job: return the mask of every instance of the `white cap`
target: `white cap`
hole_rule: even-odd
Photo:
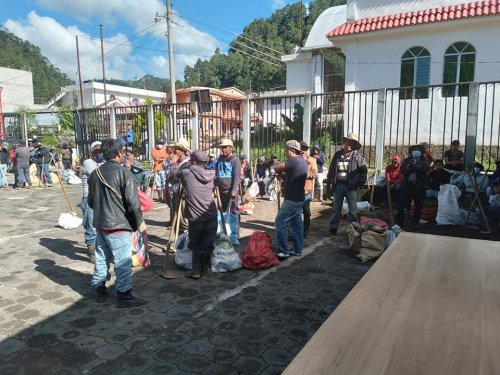
[[[94,141],[91,145],[91,151],[92,151],[97,148],[99,148],[100,150],[102,142],[100,141]]]

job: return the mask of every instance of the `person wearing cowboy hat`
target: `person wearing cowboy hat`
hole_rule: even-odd
[[[339,151],[335,153],[327,175],[327,186],[331,186],[334,192],[334,204],[329,229],[328,235],[335,235],[338,229],[344,197],[348,201],[349,217],[348,219],[350,223],[357,221],[356,213],[357,205],[357,188],[364,185],[366,180],[367,170],[363,157],[358,151],[361,147],[356,134],[351,132],[347,137],[343,137],[343,148]]]
[[[221,152],[221,154],[217,160],[215,169],[216,173],[216,186],[218,187],[221,199],[222,209],[225,212],[229,210],[232,214],[236,215],[236,222],[231,224],[231,231],[230,240],[233,245],[239,245],[239,217],[238,202],[241,168],[241,163],[239,157],[233,153],[233,142],[229,139],[224,138],[219,145]]]
[[[82,224],[84,229],[84,240],[86,244],[88,257],[91,263],[95,263],[95,250],[97,234],[93,224],[93,209],[88,204],[88,198],[89,190],[88,179],[90,175],[104,160],[103,154],[101,152],[101,141],[94,141],[91,145],[90,150],[91,154],[89,158],[83,161],[82,166],[82,174],[81,176],[83,191],[82,199],[80,203],[80,207],[83,213],[83,220]]]
[[[421,144],[409,146],[409,156],[402,161],[401,166],[401,172],[403,175],[403,182],[399,202],[397,216],[397,224],[403,229],[405,214],[405,210],[410,210],[412,201],[415,203],[415,210],[414,215],[411,220],[413,228],[417,228],[418,226],[426,194],[426,188],[427,174],[430,169],[430,163],[424,154],[425,149]]]
[[[185,202],[181,197],[182,195],[180,190],[181,184],[177,175],[179,171],[190,166],[189,165],[191,148],[189,141],[184,138],[180,138],[176,143],[174,147],[174,151],[172,155],[170,155],[169,170],[170,194],[171,192],[172,201],[170,209],[170,222],[166,224],[173,224],[174,214],[178,210],[180,217],[179,216],[180,223],[179,230],[181,234],[188,229],[188,223],[183,214]]]

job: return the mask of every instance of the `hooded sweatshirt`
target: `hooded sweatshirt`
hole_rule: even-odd
[[[181,181],[184,188],[186,204],[184,213],[185,217],[191,221],[203,221],[216,220],[217,215],[217,211],[213,196],[213,191],[215,175],[215,171],[206,169],[196,165],[189,165],[189,166],[180,170],[177,175],[177,178]]]
[[[403,176],[400,169],[401,169],[401,160],[400,156],[397,155],[392,158],[392,161],[397,161],[397,166],[395,167],[391,164],[386,167],[385,174],[386,182],[390,184],[392,183],[395,184],[400,185],[403,181]]]

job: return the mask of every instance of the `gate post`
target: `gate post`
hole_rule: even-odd
[[[196,102],[192,102],[191,105],[191,111],[194,115],[190,117],[190,125],[192,137],[191,145],[193,150],[196,150],[200,148],[199,145],[200,145],[199,138],[199,124],[198,107],[198,103]]]
[[[152,150],[154,149],[155,145],[155,141],[154,136],[155,138],[154,125],[154,108],[152,104],[148,105],[147,109],[148,117],[148,142],[149,146],[147,158],[151,161],[153,160],[152,155]]]
[[[247,157],[249,161],[252,160],[251,150],[250,147],[251,125],[250,111],[251,111],[249,98],[248,97],[243,100],[243,116],[242,120],[243,132],[243,152]]]
[[[478,113],[479,91],[479,86],[478,82],[471,82],[469,85],[469,91],[467,111],[466,136],[465,145],[465,166],[469,165],[475,161],[476,148],[477,144],[477,131]]]
[[[110,137],[111,139],[115,139],[117,138],[116,125],[116,118],[115,107],[113,106],[107,109],[110,111]]]
[[[384,165],[384,154],[385,132],[385,118],[386,96],[386,89],[382,88],[378,90],[377,110],[376,125],[375,150],[375,170],[381,172],[385,170]]]
[[[303,125],[303,129],[302,140],[312,147],[310,144],[311,136],[311,129],[312,101],[312,96],[310,92],[309,92],[304,95],[304,102]]]

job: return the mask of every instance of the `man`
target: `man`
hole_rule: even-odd
[[[126,135],[125,140],[126,140],[127,148],[133,149],[134,139],[134,132],[131,124],[128,124],[127,127]]]
[[[182,198],[181,189],[180,191],[181,184],[177,177],[179,171],[189,166],[190,157],[189,155],[191,151],[189,142],[184,138],[180,138],[175,145],[174,152],[170,157],[169,168],[170,168],[169,181],[171,184],[170,191],[171,189],[172,203],[170,209],[170,224],[173,224],[174,214],[178,210],[180,217],[179,216],[180,223],[179,230],[181,234],[188,229],[188,223],[184,215],[184,208],[185,202]]]
[[[50,174],[49,168],[49,164],[51,160],[51,156],[48,150],[42,143],[43,142],[38,142],[36,147],[35,156],[37,171],[37,175],[41,184],[39,185],[43,184],[48,187],[52,187],[52,180]]]
[[[212,153],[211,155],[210,153],[208,163],[206,165],[206,169],[208,169],[215,170],[216,162],[215,157]]]
[[[343,202],[345,197],[347,201],[349,213],[348,219],[350,223],[357,221],[356,213],[357,209],[357,188],[364,185],[367,173],[367,169],[362,156],[358,151],[361,147],[356,134],[351,132],[347,137],[343,137],[343,149],[335,153],[327,175],[327,185],[331,186],[334,192],[334,205],[332,214],[332,218],[330,222],[328,235],[335,235],[338,230]]]
[[[459,140],[454,140],[451,144],[450,150],[448,150],[445,152],[443,157],[445,165],[444,168],[446,169],[458,171],[464,171],[464,166],[465,154],[459,149],[460,145]]]
[[[321,151],[320,146],[317,144],[313,146],[311,155],[314,159],[315,158],[318,170],[317,177],[316,175],[315,181],[315,185],[316,187],[319,191],[319,196],[322,201],[323,197],[323,188],[324,172],[325,154]]]
[[[423,147],[424,151],[424,156],[428,159],[431,164],[436,160],[432,154],[429,148],[429,144],[427,142],[423,142],[419,144]]]
[[[164,202],[166,201],[165,195],[166,181],[166,175],[163,166],[163,164],[167,157],[168,156],[167,151],[164,147],[164,143],[162,139],[158,139],[155,144],[155,148],[152,150],[153,166],[153,172],[155,173],[156,181],[156,188],[158,193],[158,197],[159,201]]]
[[[242,154],[241,156],[240,154],[241,170],[240,175],[241,193],[245,195],[245,193],[250,181],[251,173],[250,168],[246,155]]]
[[[9,157],[11,161],[11,166],[12,172],[14,176],[14,185],[13,183],[14,188],[18,186],[18,174],[17,163],[15,155],[16,149],[17,151],[18,144],[14,144],[11,150],[10,149]]]
[[[311,218],[311,213],[310,204],[312,200],[312,195],[314,184],[315,179],[318,173],[318,168],[316,163],[317,159],[309,155],[308,151],[309,147],[305,141],[301,141],[300,144],[301,153],[306,161],[307,165],[307,174],[304,189],[305,196],[302,210],[303,216],[303,221],[304,229],[303,234],[304,238],[309,238],[309,233]]]
[[[274,178],[274,174],[271,178],[271,175],[269,165],[266,161],[265,156],[261,156],[257,158],[257,163],[255,171],[255,175],[254,180],[258,184],[259,188],[259,195],[264,199],[269,199],[270,194],[269,187],[272,182]]]
[[[24,141],[21,141],[15,152],[15,157],[17,169],[17,183],[14,189],[18,190],[21,186],[23,188],[26,183],[26,188],[30,189],[32,184],[29,171],[30,159],[30,148],[26,147]]]
[[[139,201],[133,178],[129,170],[122,166],[124,153],[118,140],[110,139],[102,142],[101,149],[106,163],[98,167],[88,178],[89,192],[88,197],[88,204],[94,211],[93,224],[96,229],[97,235],[95,254],[95,266],[91,284],[96,291],[96,302],[103,303],[107,298],[107,289],[105,283],[110,280],[109,265],[113,260],[116,277],[115,288],[117,292],[117,307],[130,307],[143,304],[145,301],[132,295],[132,250],[131,232],[139,229],[145,240],[145,246],[148,246],[146,226],[143,219]]]
[[[443,160],[435,160],[434,163],[433,169],[430,171],[427,177],[427,183],[426,198],[433,198],[438,199],[438,195],[440,190],[440,186],[446,184],[450,183],[450,177],[451,177],[450,173],[443,169]]]
[[[419,225],[420,216],[421,214],[426,193],[425,185],[427,173],[431,167],[429,161],[424,154],[424,148],[420,145],[414,145],[409,148],[409,157],[403,160],[401,167],[401,172],[403,175],[403,184],[400,196],[397,217],[397,224],[403,229],[405,214],[405,210],[410,211],[412,200],[415,205],[415,212],[412,218],[412,227],[416,229]]]
[[[241,169],[241,164],[239,159],[233,152],[233,142],[229,139],[222,139],[219,146],[221,153],[216,164],[216,185],[219,190],[221,198],[222,209],[225,213],[228,211],[236,215],[237,225],[233,226],[231,231],[230,240],[233,245],[239,245],[239,217],[238,204],[239,188]]]
[[[302,218],[302,211],[304,203],[304,190],[307,174],[307,162],[301,155],[301,148],[299,143],[295,140],[286,141],[286,161],[277,165],[275,170],[279,177],[286,173],[284,196],[284,202],[277,214],[275,221],[276,232],[278,245],[278,252],[277,257],[280,259],[286,259],[291,255],[299,256],[302,254],[304,229]],[[288,230],[290,226],[294,246],[293,250],[289,250],[288,243]]]
[[[8,187],[8,183],[6,177],[7,169],[9,162],[9,153],[8,149],[9,145],[7,142],[3,142],[0,148],[0,189],[3,189]]]
[[[104,160],[101,150],[101,141],[96,141],[91,144],[91,153],[90,158],[84,160],[82,167],[82,174],[81,176],[83,191],[82,199],[80,203],[80,208],[82,209],[83,215],[84,240],[87,247],[87,254],[91,263],[95,263],[95,254],[97,233],[93,225],[93,209],[89,206],[88,201],[89,188],[88,179],[91,174]]]
[[[192,270],[184,276],[194,279],[199,279],[208,276],[208,271],[211,257],[214,247],[214,242],[217,232],[217,211],[215,203],[213,199],[213,192],[215,172],[204,168],[208,159],[205,153],[200,150],[196,150],[191,153],[189,164],[178,172],[177,177],[182,183],[184,190],[186,204],[185,209],[185,216],[188,220],[189,224],[189,248],[192,252],[193,256],[192,261]]]
[[[63,146],[61,149],[61,157],[64,169],[64,170],[68,170],[72,169],[72,150],[67,144],[63,144]]]

